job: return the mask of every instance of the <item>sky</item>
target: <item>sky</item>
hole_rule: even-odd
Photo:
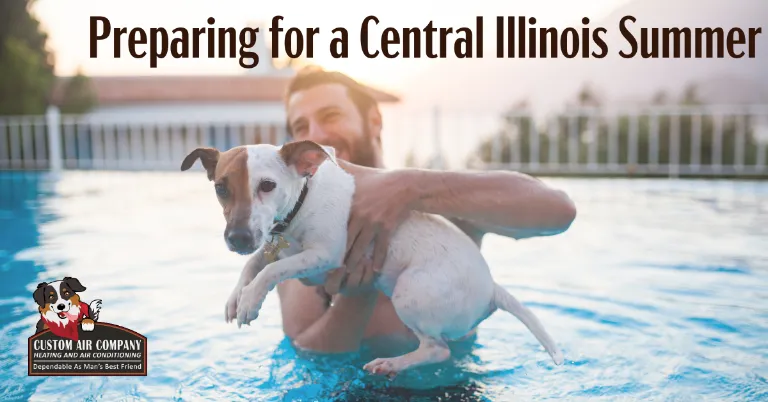
[[[56,55],[56,72],[60,75],[72,75],[79,68],[89,75],[212,74],[239,74],[243,72],[236,59],[160,59],[157,68],[150,68],[149,59],[134,59],[128,54],[127,35],[122,38],[122,58],[114,58],[113,36],[98,43],[98,57],[90,58],[90,16],[102,16],[108,18],[113,28],[144,28],[148,33],[150,28],[161,27],[170,31],[176,27],[192,28],[209,26],[206,21],[210,17],[216,18],[213,27],[233,27],[237,30],[260,22],[268,26],[275,15],[282,15],[283,36],[289,28],[320,28],[314,39],[314,57],[306,61],[344,72],[367,84],[396,92],[409,83],[408,79],[450,61],[438,59],[365,58],[361,52],[360,27],[366,16],[375,15],[380,21],[379,25],[370,24],[371,45],[376,46],[384,28],[425,27],[431,20],[436,27],[475,27],[475,16],[484,16],[486,38],[491,37],[495,16],[534,16],[543,24],[555,27],[578,24],[585,15],[593,20],[601,18],[629,0],[541,0],[524,2],[506,1],[495,2],[461,1],[450,5],[437,1],[390,0],[386,4],[349,1],[326,1],[258,2],[251,0],[138,0],[125,1],[105,0],[37,0],[34,10],[50,37],[49,45]],[[329,46],[334,36],[331,31],[337,27],[345,27],[349,33],[350,54],[348,59],[334,59],[329,52]],[[269,40],[266,35],[257,40]],[[202,45],[201,54],[206,53]]]

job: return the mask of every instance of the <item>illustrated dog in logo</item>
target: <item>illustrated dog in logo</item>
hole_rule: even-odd
[[[78,324],[82,327],[83,331],[93,331],[101,308],[101,299],[95,299],[89,304],[82,302],[78,293],[87,290],[77,278],[65,277],[61,280],[49,283],[43,282],[38,284],[36,289],[33,293],[33,297],[38,306],[40,318],[36,326],[36,334],[48,328],[57,336],[74,340],[78,340]]]

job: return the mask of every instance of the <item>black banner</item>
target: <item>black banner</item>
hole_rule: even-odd
[[[28,340],[28,375],[33,376],[147,376],[147,338],[136,332],[114,324],[97,322],[93,331],[84,331],[78,327],[78,340],[66,339],[53,334],[49,329],[31,336]]]

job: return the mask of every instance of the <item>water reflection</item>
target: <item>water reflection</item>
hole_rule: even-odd
[[[38,247],[41,242],[39,224],[56,220],[58,216],[45,208],[46,203],[53,195],[55,180],[45,174],[27,173],[2,173],[0,177],[0,278],[3,284],[3,296],[0,300],[0,322],[4,323],[0,329],[0,372],[10,373],[19,380],[12,384],[3,383],[6,388],[3,397],[25,399],[30,396],[36,385],[42,382],[45,378],[35,377],[26,377],[27,344],[26,338],[34,334],[37,319],[36,306],[31,296],[39,277],[45,277],[46,267],[33,259],[17,258],[18,253]]]

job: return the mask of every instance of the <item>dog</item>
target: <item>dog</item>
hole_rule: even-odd
[[[101,309],[102,299],[95,299],[89,304],[82,302],[78,293],[87,290],[76,277],[65,277],[61,280],[49,283],[45,282],[39,283],[32,296],[38,305],[40,316],[36,326],[36,333],[49,329],[56,335],[77,341],[79,337],[77,325],[81,326],[82,330],[88,332],[93,331]]]
[[[226,304],[224,317],[228,323],[235,319],[239,327],[256,319],[268,293],[280,282],[293,278],[317,285],[323,284],[327,272],[342,265],[345,256],[349,215],[355,188],[354,178],[338,164],[333,147],[325,147],[311,141],[294,141],[283,145],[259,144],[238,146],[222,152],[214,148],[202,147],[194,149],[182,160],[181,171],[189,170],[199,159],[214,187],[225,218],[224,240],[229,250],[244,255],[256,253],[261,262],[255,272],[250,272],[247,265]],[[498,309],[513,314],[531,331],[558,366],[563,363],[563,355],[535,315],[492,279],[489,267],[475,243],[445,217],[413,211],[392,235],[384,265],[374,283],[376,288],[390,298],[400,319],[419,338],[419,347],[414,351],[397,357],[375,359],[363,366],[369,373],[393,376],[406,369],[444,361],[450,358],[451,353],[446,341],[461,339]],[[374,247],[369,245],[367,252],[369,259]],[[277,252],[279,259],[266,257]]]

